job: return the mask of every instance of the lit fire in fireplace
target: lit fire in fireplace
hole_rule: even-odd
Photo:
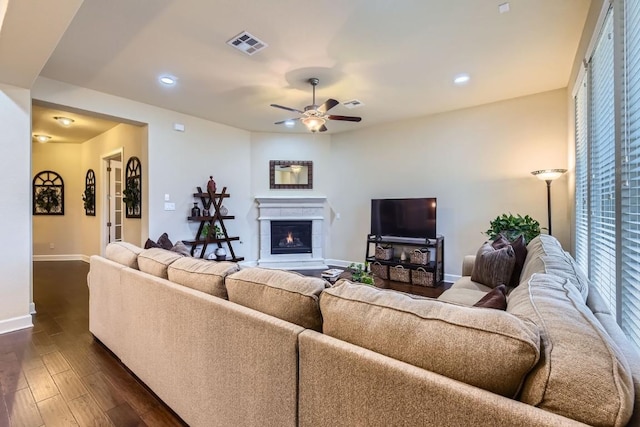
[[[293,240],[292,232],[288,232],[288,234],[286,238],[286,243],[289,244],[293,243],[294,239]]]

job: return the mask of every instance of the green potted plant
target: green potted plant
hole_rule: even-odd
[[[42,210],[49,213],[53,210],[57,209],[60,204],[59,194],[55,187],[44,187],[37,195],[35,201],[37,206]]]
[[[352,273],[352,281],[370,285],[374,285],[374,278],[370,273],[366,271],[367,263],[365,265],[358,263],[359,264],[351,263],[348,268]]]
[[[219,227],[216,223],[213,230],[215,238],[219,239],[224,237],[224,235]],[[210,225],[209,223],[205,223],[202,230],[201,234],[201,238],[205,238],[209,235]]]
[[[523,235],[526,242],[530,242],[534,238],[540,234],[541,230],[540,223],[528,215],[522,216],[518,214],[515,216],[511,214],[503,214],[490,221],[490,227],[485,233],[490,239],[494,239],[501,233],[505,235],[509,240],[513,240],[521,234]]]
[[[90,211],[94,209],[95,203],[95,197],[94,192],[92,187],[87,187],[84,191],[83,196],[82,194],[82,199],[84,203],[84,208],[86,211]]]
[[[140,205],[141,197],[141,192],[139,187],[137,178],[131,177],[126,180],[126,184],[125,188],[123,192],[123,197],[122,201],[126,205],[129,212],[135,212],[136,208]]]

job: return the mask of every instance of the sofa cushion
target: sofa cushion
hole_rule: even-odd
[[[313,277],[308,277],[294,272],[259,268],[246,268],[228,276],[225,281],[229,300],[236,303],[304,327],[318,331],[322,331],[322,319],[318,303],[318,297],[328,284],[324,279]]]
[[[446,290],[436,298],[440,301],[463,305],[468,307],[472,306],[482,299],[488,292],[475,289],[455,288],[451,288]]]
[[[542,351],[539,364],[526,378],[520,397],[521,401],[564,416],[592,425],[624,426],[630,418],[634,403],[634,394],[631,374],[625,358],[584,302],[583,298],[574,285],[564,278],[544,273],[536,273],[511,292],[508,299],[507,311],[523,319],[534,322],[540,329]]]
[[[539,336],[536,326],[523,321],[514,316],[500,310],[484,310],[451,304],[433,299],[415,299],[408,295],[356,284],[342,280],[333,287],[324,291],[320,297],[320,305],[323,318],[323,333],[331,336],[405,362],[508,397],[516,396],[526,375],[537,363],[539,356]]]
[[[144,250],[141,248],[128,242],[112,242],[107,245],[105,253],[107,259],[134,269],[138,269],[138,255]]]
[[[473,290],[480,291],[484,294],[492,290],[492,288],[477,282],[472,281],[470,275],[466,276],[461,276],[449,289],[468,289]]]
[[[513,248],[515,256],[515,261],[513,270],[507,285],[511,287],[516,287],[520,281],[520,276],[523,268],[527,253],[526,243],[523,235],[522,234],[512,241],[502,234],[499,234],[497,238],[492,242],[492,246],[496,249],[500,249],[507,246],[511,246]]]
[[[228,299],[226,288],[224,282],[224,277],[239,270],[237,263],[227,262],[217,262],[189,257],[182,257],[169,265],[167,271],[169,280],[175,283],[213,295],[224,299]]]
[[[168,279],[168,266],[177,260],[183,257],[183,256],[174,252],[159,248],[144,249],[138,256],[138,260],[139,270],[157,277]]]
[[[544,265],[544,272],[566,279],[579,291],[583,299],[583,302],[586,302],[589,288],[589,281],[570,255],[563,253],[563,256],[554,255],[550,256],[547,255],[539,257]]]
[[[522,272],[520,278],[520,282],[527,280],[535,273],[544,273],[545,271],[544,263],[541,259],[542,256],[556,256],[563,257],[564,251],[559,242],[552,236],[544,234],[540,234],[529,242],[527,246],[527,254]]]
[[[509,245],[499,249],[495,249],[490,242],[486,242],[478,251],[472,273],[471,280],[493,288],[501,284],[508,284],[515,265],[516,258],[513,248]]]

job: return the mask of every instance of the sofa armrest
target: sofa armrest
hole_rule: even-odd
[[[474,255],[468,255],[464,257],[462,267],[462,276],[471,276],[476,256]]]
[[[586,426],[574,420],[472,386],[310,330],[306,330],[299,335],[299,377],[298,426],[303,427],[319,427],[340,425],[369,426],[412,425],[431,426],[459,426],[463,425],[484,426]]]

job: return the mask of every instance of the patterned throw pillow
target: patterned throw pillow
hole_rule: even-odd
[[[513,247],[516,259],[513,271],[509,281],[508,286],[515,287],[520,283],[520,278],[521,274],[527,254],[526,242],[523,235],[519,235],[515,240],[511,241],[501,233],[493,240],[492,245],[495,249],[499,249],[509,245]]]
[[[495,249],[490,242],[486,242],[478,251],[476,257],[471,277],[471,280],[485,285],[494,288],[500,285],[505,285],[509,283],[515,264],[516,259],[513,247],[509,245],[499,249]]]
[[[506,294],[506,286],[502,285],[499,285],[489,292],[476,303],[475,302],[474,307],[489,308],[501,310],[506,310],[507,305]]]

